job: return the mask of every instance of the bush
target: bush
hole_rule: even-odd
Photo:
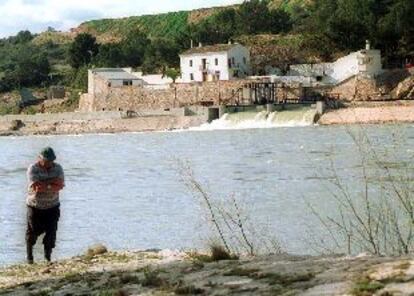
[[[331,158],[328,173],[329,177],[318,176],[329,181],[328,190],[337,210],[325,217],[321,215],[314,207],[310,205],[312,211],[326,231],[324,235],[329,237],[319,248],[333,253],[344,252],[350,254],[365,252],[374,255],[406,255],[414,252],[414,201],[412,180],[414,173],[411,168],[411,161],[405,161],[406,156],[412,159],[413,155],[404,155],[404,162],[401,155],[394,155],[395,148],[399,145],[408,146],[395,131],[389,133],[393,137],[392,141],[393,145],[392,149],[388,151],[386,143],[374,144],[362,126],[354,130],[347,130],[356,148],[355,159],[359,161],[357,180],[352,183],[352,191],[345,181],[346,176],[342,176]],[[327,240],[332,244],[327,246]]]
[[[221,245],[217,244],[211,244],[210,247],[211,257],[212,261],[232,260],[237,259],[237,257],[230,254],[226,249],[226,248]]]

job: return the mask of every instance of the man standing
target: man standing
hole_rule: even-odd
[[[55,246],[58,222],[60,215],[60,210],[59,191],[63,189],[64,185],[64,175],[62,167],[58,164],[54,162],[56,158],[53,148],[47,147],[40,152],[37,162],[29,167],[27,172],[28,182],[28,194],[26,202],[27,206],[27,229],[26,234],[27,260],[29,264],[33,264],[34,260],[33,255],[33,248],[37,239],[41,234],[45,233],[43,241],[45,259],[50,263],[52,250]]]

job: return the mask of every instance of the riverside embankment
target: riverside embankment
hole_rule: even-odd
[[[242,258],[235,260],[212,261],[210,256],[192,252],[164,251],[104,252],[90,252],[85,255],[47,265],[43,263],[32,265],[17,265],[0,269],[0,295],[166,295],[305,295],[309,296],[332,295],[414,295],[414,258],[394,258],[361,256],[357,257],[325,256],[314,257],[308,256],[272,255]]]
[[[123,112],[110,112],[78,113],[73,113],[44,114],[30,115],[12,115],[0,117],[0,136],[15,135],[13,136],[28,135],[50,135],[73,134],[104,133],[131,132],[158,131],[176,129],[183,129],[200,125],[205,122],[204,118],[197,116],[182,116],[170,114],[143,114],[139,116],[128,118],[124,117]]]
[[[137,114],[130,117],[121,112],[62,113],[52,114],[16,115],[0,116],[0,136],[43,135],[79,134],[160,131],[193,128],[204,124],[208,121],[205,115],[185,115],[169,111]],[[318,119],[317,123],[321,125],[364,124],[393,123],[401,123],[414,122],[414,101],[394,101],[392,102],[366,102],[349,104],[342,108],[329,110]],[[312,125],[313,121],[306,112],[292,110],[276,112],[280,118],[274,118],[272,122],[257,122],[264,120],[259,116],[245,119],[246,116],[238,116],[237,122],[229,122],[225,121],[213,124],[205,129],[209,130],[217,128],[245,128],[276,127]],[[253,122],[239,122],[243,120]]]
[[[401,123],[414,122],[414,101],[394,101],[392,102],[367,102],[353,103],[343,108],[334,110],[330,110],[321,117],[318,123],[322,125],[359,124],[368,124],[391,123]]]

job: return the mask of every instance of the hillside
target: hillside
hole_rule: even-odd
[[[32,88],[43,88],[56,83],[79,90],[86,88],[88,67],[131,67],[141,70],[145,73],[162,73],[170,68],[179,69],[179,54],[190,47],[190,39],[196,43],[211,44],[227,43],[230,39],[249,47],[252,57],[253,75],[261,75],[274,72],[274,66],[284,71],[292,64],[305,63],[329,62],[348,53],[362,48],[368,37],[374,48],[382,51],[384,68],[401,67],[414,63],[414,40],[412,36],[414,5],[413,0],[398,0],[398,2],[382,2],[373,7],[371,0],[356,1],[292,0],[249,0],[236,5],[129,17],[86,21],[68,32],[59,32],[51,28],[40,34],[33,34],[28,31],[21,31],[16,36],[0,39],[0,92],[9,92],[23,87]]]
[[[76,35],[80,33],[89,33],[95,36],[100,43],[106,43],[119,42],[130,30],[138,29],[153,37],[173,38],[185,30],[188,24],[196,24],[207,18],[211,17],[222,10],[229,8],[237,8],[237,5],[219,7],[203,8],[190,11],[181,11],[149,15],[135,16],[120,18],[92,20],[81,23],[77,28],[73,28],[70,33],[66,32],[45,32],[40,34],[35,38],[35,42],[41,44],[50,41],[59,44],[71,42]],[[279,8],[291,13],[297,8],[301,8],[306,9],[314,0],[272,0],[269,5],[272,9]]]

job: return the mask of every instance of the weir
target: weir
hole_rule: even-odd
[[[217,118],[210,118],[209,122],[192,130],[208,130],[231,129],[267,128],[280,127],[309,126],[315,124],[319,117],[321,107],[316,109],[316,105],[270,105],[264,106],[249,106],[221,108],[219,113],[218,106],[209,108],[209,115],[217,115],[223,111],[223,115]]]

